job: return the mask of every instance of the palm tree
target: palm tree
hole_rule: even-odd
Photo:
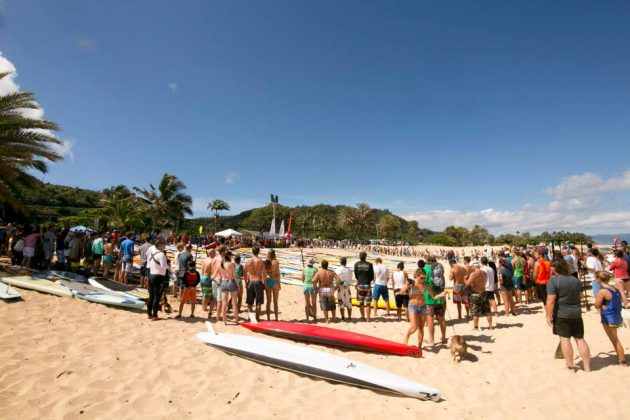
[[[136,196],[131,193],[125,185],[120,185],[103,191],[103,197],[101,200],[102,211],[107,220],[110,227],[130,228],[134,226],[138,226],[142,224],[142,217],[144,204],[140,202]]]
[[[208,203],[207,209],[208,209],[214,212],[215,226],[215,234],[217,230],[218,212],[221,211],[229,211],[230,207],[228,203],[220,199],[214,199],[214,200]]]
[[[152,229],[154,230],[158,221],[161,224],[169,224],[173,219],[178,224],[187,215],[192,215],[192,198],[183,192],[186,188],[185,184],[174,175],[165,173],[162,178],[157,188],[151,183],[149,189],[141,189],[134,186],[134,190],[141,201],[148,205],[153,213]]]
[[[19,197],[19,191],[26,188],[32,188],[39,185],[39,181],[29,172],[33,170],[44,173],[48,171],[46,160],[53,162],[59,161],[64,158],[52,148],[62,143],[51,133],[58,130],[58,126],[53,122],[45,120],[30,118],[24,115],[24,109],[39,109],[32,92],[17,92],[0,96],[0,206],[4,209],[5,205],[17,211],[24,213],[28,211]],[[11,73],[0,73],[0,80],[6,77]]]

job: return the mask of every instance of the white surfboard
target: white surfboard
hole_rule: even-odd
[[[287,342],[258,337],[215,332],[211,324],[206,321],[207,332],[197,333],[197,338],[202,342],[231,354],[272,366],[336,382],[372,389],[383,392],[393,393],[425,400],[440,401],[440,392],[435,389],[381,369],[375,368],[347,358],[323,352],[303,346]]]
[[[0,284],[0,299],[7,300],[19,299],[21,296],[17,290],[16,290],[10,286],[8,285],[10,284],[2,283],[4,284]]]
[[[57,280],[58,284],[65,287],[70,290],[75,297],[96,303],[133,309],[143,309],[146,304],[142,301],[133,299],[120,293],[106,290],[82,283],[65,280]]]
[[[63,297],[72,297],[72,292],[68,289],[49,280],[40,278],[36,278],[29,276],[10,275],[8,276],[1,276],[0,281],[7,284],[17,287],[55,295]]]

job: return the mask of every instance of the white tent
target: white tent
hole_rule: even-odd
[[[219,232],[218,232],[214,235],[222,237],[241,236],[244,236],[240,233],[232,229],[226,229],[226,230]]]

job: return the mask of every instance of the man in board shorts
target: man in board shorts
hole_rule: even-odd
[[[375,278],[373,266],[371,263],[366,261],[367,255],[364,251],[359,254],[360,261],[356,262],[354,268],[354,274],[357,281],[356,290],[357,288],[357,298],[361,315],[361,320],[366,320],[365,314],[367,316],[367,321],[370,321],[371,310],[370,306],[372,299],[372,292],[371,283]],[[364,313],[364,306],[367,306],[367,314]]]
[[[258,257],[260,249],[257,247],[252,248],[252,258],[248,259],[243,270],[247,290],[246,303],[250,313],[252,310],[252,306],[256,303],[256,319],[259,320],[261,307],[264,302],[264,287],[263,280],[266,276],[266,272],[263,261]]]

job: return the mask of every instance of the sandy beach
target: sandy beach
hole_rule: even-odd
[[[487,330],[485,320],[480,321],[481,331],[473,331],[471,323],[464,320],[449,321],[447,335],[460,334],[467,339],[470,356],[459,364],[452,362],[447,346],[425,347],[423,359],[381,355],[313,346],[322,351],[338,354],[408,377],[439,389],[444,400],[438,403],[415,400],[310,378],[245,360],[204,345],[195,338],[196,333],[204,330],[204,314],[197,308],[197,318],[174,319],[174,314],[159,322],[148,322],[145,313],[116,309],[83,301],[20,290],[24,299],[15,303],[0,302],[0,401],[4,418],[216,418],[223,415],[233,418],[366,418],[370,417],[411,418],[426,416],[433,418],[587,418],[595,413],[605,418],[625,418],[623,414],[630,370],[618,366],[612,348],[599,323],[599,315],[594,309],[584,314],[586,338],[591,348],[593,372],[566,372],[563,360],[553,360],[558,340],[546,325],[541,304],[521,305],[518,317],[495,317],[495,330]],[[353,322],[338,322],[334,327],[400,341],[408,323],[396,321],[394,313],[387,319],[382,310],[374,323],[357,322],[358,312],[355,308]],[[280,297],[281,320],[294,321],[304,319],[301,287],[283,285]],[[254,334],[245,328],[218,323],[216,330],[240,334]],[[630,329],[621,328],[619,334],[628,355],[630,351]],[[455,305],[449,301],[447,319],[457,315]],[[184,315],[188,315],[191,307],[185,306]]]

